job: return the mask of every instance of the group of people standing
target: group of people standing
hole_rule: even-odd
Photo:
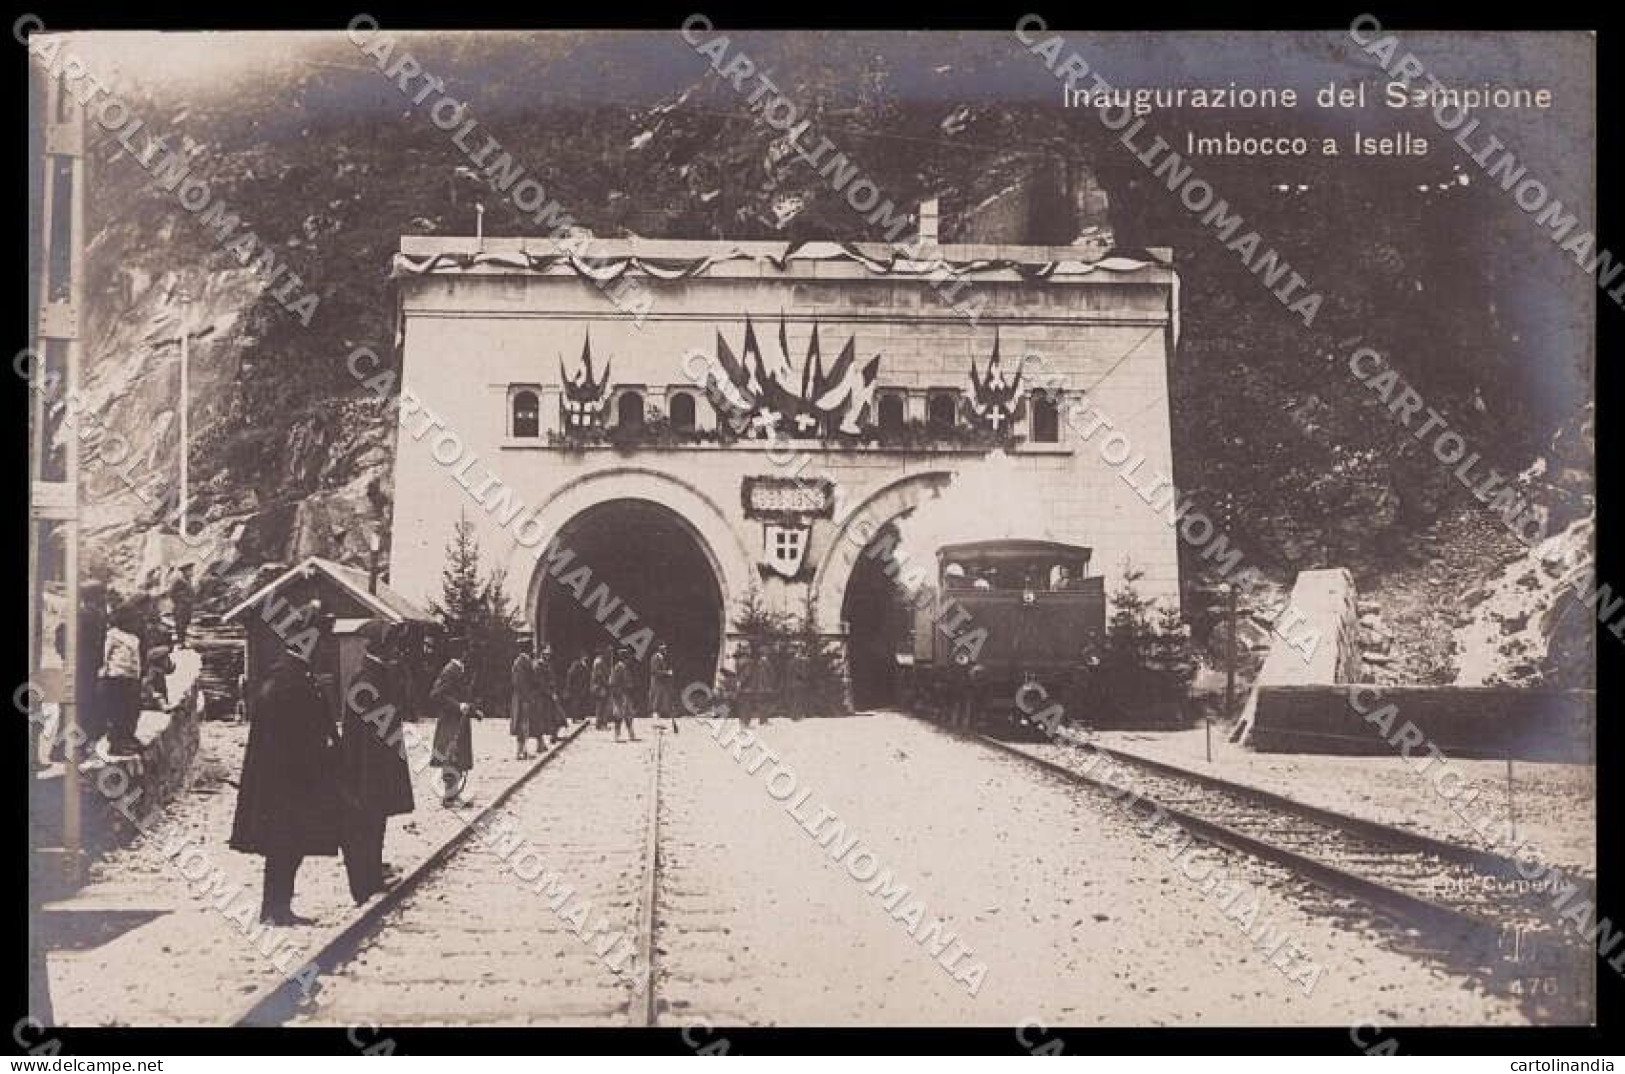
[[[77,720],[85,748],[93,752],[105,736],[109,754],[136,754],[142,746],[135,734],[143,709],[165,710],[169,705],[167,676],[175,672],[174,649],[185,645],[196,595],[186,566],[172,571],[167,586],[116,597],[101,583],[90,579],[80,586],[74,669]],[[66,761],[69,746],[61,735],[51,750],[52,761]],[[59,653],[64,649],[65,624],[59,625],[56,643]]]
[[[605,646],[590,656],[581,652],[571,661],[560,682],[550,646],[526,642],[509,668],[509,732],[515,740],[515,759],[529,759],[532,740],[539,752],[555,744],[569,723],[591,720],[596,728],[613,727],[616,739],[637,740],[633,720],[644,715],[669,718],[676,732],[677,700],[674,671],[667,646],[658,644],[649,662],[648,692],[641,691],[631,649]],[[457,639],[447,643],[450,652],[429,693],[430,706],[436,720],[432,763],[441,770],[444,804],[454,804],[474,764],[471,721],[481,715],[473,699],[473,683]]]
[[[744,725],[765,723],[772,717],[798,719],[812,710],[810,664],[805,654],[789,643],[751,642],[738,647],[732,669],[723,669],[718,692],[719,698],[727,702],[730,710]]]
[[[510,734],[516,739],[517,759],[529,759],[528,744],[531,739],[536,739],[538,752],[550,747],[565,726],[566,718],[553,665],[551,647],[543,644],[537,652],[533,643],[526,642],[511,666],[510,689]]]
[[[668,648],[660,642],[649,661],[647,689],[644,689],[630,649],[605,645],[590,657],[584,652],[578,655],[567,671],[563,701],[565,712],[573,719],[592,720],[596,729],[613,728],[616,740],[636,740],[635,719],[646,716],[656,719],[667,718],[673,731],[678,731],[676,705],[675,674]]]
[[[376,619],[359,628],[368,645],[361,668],[345,686],[336,722],[330,617],[315,612],[308,622],[319,630],[316,645],[285,643],[273,669],[256,685],[249,703],[250,725],[230,842],[233,849],[265,857],[261,919],[270,924],[306,924],[291,908],[295,879],[304,857],[342,854],[352,896],[358,905],[388,886],[392,877],[382,858],[387,818],[414,810],[412,773],[400,726],[414,706],[406,627]],[[539,751],[553,746],[570,723],[590,720],[597,729],[613,728],[616,740],[636,740],[636,718],[668,719],[677,732],[680,701],[672,655],[659,643],[647,663],[647,685],[630,649],[607,646],[574,656],[560,680],[550,646],[527,642],[510,666],[509,731],[516,741],[516,759],[529,759],[532,741]],[[437,647],[445,659],[426,698],[435,723],[430,763],[440,770],[444,805],[455,805],[475,764],[472,721],[480,715],[462,641],[454,638]],[[747,644],[740,648],[732,669],[724,670],[718,692],[742,723],[765,722],[773,716],[800,717],[808,676],[807,660],[790,645]],[[109,653],[128,649],[109,630]],[[134,666],[121,654],[116,660],[121,676]]]

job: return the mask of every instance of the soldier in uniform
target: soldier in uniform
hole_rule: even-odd
[[[536,738],[539,751],[554,744],[567,722],[559,695],[558,684],[552,660],[552,652],[549,646],[543,645],[535,660],[535,673],[538,702],[537,722],[533,732]]]
[[[678,732],[677,715],[678,702],[675,695],[674,676],[666,644],[662,643],[657,646],[651,661],[650,673],[649,710],[652,719],[658,720],[663,713],[669,715],[671,722],[671,731]]]
[[[809,654],[800,646],[795,646],[790,655],[787,688],[791,707],[790,718],[798,720],[808,715],[821,715],[816,709],[818,699],[814,698],[811,678],[812,662]]]
[[[635,700],[633,692],[633,677],[629,656],[623,651],[616,653],[610,675],[609,686],[612,718],[615,724],[615,735],[618,742],[621,738],[621,732],[624,725],[629,741],[636,741],[633,722]]]
[[[437,716],[431,764],[440,769],[444,789],[443,803],[448,806],[454,804],[467,774],[473,768],[472,731],[471,718],[475,710],[470,699],[467,671],[460,657],[463,650],[462,639],[452,639],[446,646],[449,658],[439,673],[430,692],[431,707]]]
[[[592,705],[595,729],[603,729],[610,717],[610,701],[609,682],[612,669],[612,650],[607,646],[602,646],[592,661],[589,674],[589,695]]]
[[[585,720],[591,717],[589,677],[590,673],[587,653],[583,651],[570,663],[565,679],[565,695],[566,714],[569,720]]]
[[[791,658],[788,643],[782,640],[773,643],[769,649],[766,665],[767,695],[764,699],[762,723],[769,714],[778,718],[786,718],[794,713],[798,699],[792,696],[790,673]]]
[[[516,759],[525,761],[529,756],[527,747],[530,737],[541,737],[544,733],[540,728],[540,696],[536,665],[531,653],[532,643],[527,642],[522,645],[511,666],[510,691],[510,734],[516,739]]]
[[[767,708],[773,690],[771,680],[772,671],[767,653],[755,644],[747,644],[739,661],[739,677],[740,683],[738,713],[742,726],[748,726],[753,720],[759,724],[766,724],[768,716]]]

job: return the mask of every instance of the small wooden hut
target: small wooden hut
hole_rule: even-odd
[[[274,667],[287,635],[305,628],[298,617],[314,610],[331,623],[331,632],[314,651],[312,667],[328,686],[335,722],[341,717],[343,699],[366,654],[366,640],[357,632],[368,620],[379,619],[408,626],[409,651],[420,654],[436,625],[428,613],[365,572],[324,558],[312,556],[272,580],[225,614],[223,622],[242,624],[246,642],[243,684],[243,699],[250,702],[259,681]],[[414,680],[421,674],[409,659],[406,671]]]

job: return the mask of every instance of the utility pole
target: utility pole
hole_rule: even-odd
[[[184,541],[190,537],[189,518],[190,492],[189,469],[190,424],[189,349],[190,340],[194,335],[200,339],[208,338],[214,331],[213,324],[195,332],[189,328],[187,315],[191,302],[190,292],[183,285],[176,293],[180,329],[176,338],[162,340],[160,345],[179,343],[179,397],[177,405],[178,419],[178,500],[177,532]]]
[[[36,67],[43,84],[44,134],[37,320],[35,326],[37,382],[32,393],[31,532],[30,672],[39,672],[46,652],[56,646],[56,630],[47,628],[48,595],[53,587],[58,591],[61,631],[58,736],[65,744],[67,761],[63,771],[63,864],[72,882],[77,882],[83,870],[77,704],[78,624],[79,437],[57,410],[78,392],[83,281],[82,253],[84,173],[82,108],[58,78]],[[58,440],[62,448],[60,462],[53,457]]]
[[[1509,740],[1507,744],[1506,769],[1507,809],[1508,811],[1509,841],[1516,842],[1516,822],[1514,796],[1514,777],[1512,745]]]
[[[30,71],[31,102],[41,122],[40,184],[37,301],[31,335],[29,501],[29,673],[32,684],[49,682],[46,654],[54,648],[58,672],[56,736],[64,746],[62,855],[60,864],[69,884],[76,887],[84,877],[79,765],[82,749],[77,700],[79,653],[79,435],[67,420],[66,401],[78,397],[81,311],[83,307],[84,131],[82,106],[57,77],[35,62]],[[29,1011],[49,1025],[53,1020],[47,961],[48,937],[43,936],[34,876],[29,876]],[[30,745],[38,749],[43,697],[30,690]],[[48,846],[30,846],[31,866],[48,860]],[[28,779],[32,785],[38,753],[28,760]]]
[[[381,536],[377,522],[368,527],[369,564],[367,589],[369,594],[376,594],[379,574],[379,554],[381,550]]]
[[[1233,713],[1236,670],[1238,657],[1237,638],[1237,590],[1235,584],[1227,582],[1223,586],[1227,603],[1226,619],[1227,625],[1227,645],[1226,678],[1224,711],[1227,718]],[[1206,732],[1207,742],[1207,759],[1210,763],[1212,759],[1211,736],[1211,718],[1208,719]]]
[[[179,294],[181,325],[180,341],[179,394],[179,533],[184,542],[190,535],[188,526],[189,492],[189,333],[186,322],[186,314],[189,303],[189,296],[183,287]]]

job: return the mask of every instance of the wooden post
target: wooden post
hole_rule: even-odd
[[[186,322],[186,309],[188,297],[183,290],[180,296],[182,305],[181,312],[179,387],[179,534],[184,542],[191,535],[188,526],[189,496],[189,332]]]
[[[1511,745],[1509,742],[1507,749],[1506,766],[1506,786],[1509,829],[1509,841],[1516,844],[1516,826],[1514,802],[1514,782],[1513,759]]]
[[[32,572],[30,583],[30,674],[37,677],[44,653],[54,645],[44,617],[49,549],[38,546],[55,531],[61,533],[61,682],[57,735],[64,741],[67,759],[63,781],[63,863],[71,883],[78,884],[84,871],[81,828],[77,682],[79,609],[78,520],[80,455],[78,435],[65,435],[62,472],[52,472],[46,465],[49,455],[49,401],[36,393],[32,417],[41,424],[30,463],[30,544]],[[83,308],[83,241],[84,204],[83,111],[77,99],[65,90],[62,78],[37,65],[33,72],[44,91],[37,99],[44,107],[40,229],[39,303],[34,328],[35,352],[48,367],[53,357],[60,358],[59,381],[50,391],[55,399],[69,399],[78,392],[81,312]]]
[[[1224,711],[1227,718],[1233,713],[1236,666],[1238,657],[1236,632],[1237,626],[1237,596],[1235,584],[1226,582],[1224,586],[1227,603],[1226,621],[1228,631]],[[1211,733],[1211,716],[1206,721],[1206,733],[1207,761],[1212,762]]]

